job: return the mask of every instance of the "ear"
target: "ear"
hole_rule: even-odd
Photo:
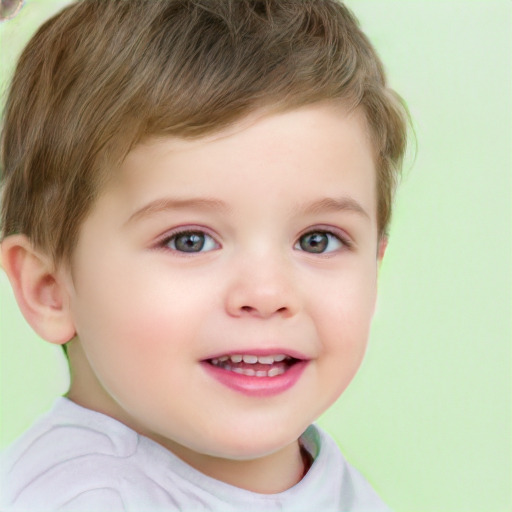
[[[2,264],[12,286],[17,302],[24,317],[38,335],[50,343],[63,344],[69,341],[75,335],[75,331],[70,310],[68,289],[66,288],[63,274],[56,271],[50,258],[36,250],[25,235],[10,235],[3,240],[1,246]]]
[[[381,264],[388,245],[388,238],[386,235],[382,235],[382,236],[379,241],[378,246],[378,252],[377,257],[379,266]]]

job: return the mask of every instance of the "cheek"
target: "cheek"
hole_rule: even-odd
[[[366,350],[375,299],[375,280],[371,278],[371,268],[367,267],[367,272],[354,273],[349,271],[345,274],[341,272],[336,279],[331,279],[322,292],[311,298],[310,309],[316,321],[319,356],[316,363],[311,369],[315,376],[314,380],[317,384],[317,388],[313,394],[314,398],[311,406],[317,416],[322,413],[335,402],[348,386],[358,371]]]
[[[358,367],[364,354],[368,340],[371,322],[374,312],[376,296],[376,271],[372,271],[372,267],[368,266],[365,271],[355,272],[348,271],[330,282],[327,290],[322,294],[318,294],[311,306],[316,311],[315,316],[320,319],[317,323],[318,334],[322,344],[322,349],[335,360],[343,362],[343,367]]]
[[[157,365],[164,360],[172,360],[178,353],[183,354],[183,344],[193,356],[194,345],[190,343],[199,324],[197,318],[204,314],[205,304],[205,293],[198,293],[199,288],[180,281],[178,276],[169,275],[164,272],[150,272],[147,267],[131,266],[130,272],[126,272],[119,265],[106,269],[98,269],[94,277],[84,281],[78,291],[75,309],[78,317],[77,332],[85,349],[89,351],[92,357],[120,361],[119,367],[127,367],[136,372],[138,367],[146,363]]]
[[[185,338],[180,326],[179,317],[181,311],[174,310],[168,299],[149,297],[146,287],[126,288],[121,286],[115,293],[111,291],[102,295],[100,301],[95,293],[91,295],[91,301],[85,300],[81,311],[87,310],[87,316],[82,318],[83,329],[77,330],[81,343],[96,377],[111,396],[127,410],[132,409],[133,404],[144,404],[150,395],[158,402],[155,392],[160,389],[174,389],[180,372],[177,367]]]

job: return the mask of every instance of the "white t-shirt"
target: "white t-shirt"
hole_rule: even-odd
[[[3,453],[1,460],[1,487],[0,510],[4,512],[93,512],[230,511],[343,512],[377,512],[389,511],[364,478],[346,462],[334,441],[323,431],[315,425],[310,426],[300,440],[315,460],[305,477],[295,486],[281,493],[268,495],[255,493],[232,486],[207,476],[191,467],[165,448],[106,415],[84,408],[65,398],[58,398],[49,413],[39,419],[34,425]]]

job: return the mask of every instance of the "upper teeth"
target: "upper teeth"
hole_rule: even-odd
[[[212,359],[212,364],[217,364],[220,362],[225,362],[229,360],[234,363],[238,363],[242,362],[249,364],[254,364],[258,363],[271,365],[275,362],[280,362],[286,359],[288,357],[283,354],[270,355],[264,356],[259,356],[248,354],[240,355],[242,354],[234,354]]]

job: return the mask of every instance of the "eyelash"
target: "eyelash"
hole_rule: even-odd
[[[167,234],[157,242],[156,246],[161,249],[171,251],[174,253],[185,256],[201,253],[206,251],[181,251],[175,248],[169,247],[170,244],[173,240],[175,244],[177,240],[180,236],[189,235],[202,235],[212,240],[217,247],[214,249],[221,248],[219,242],[210,234],[204,228],[192,226],[182,229],[178,229]]]
[[[347,235],[336,230],[329,229],[320,227],[315,227],[306,231],[299,236],[297,241],[294,246],[295,249],[304,237],[315,234],[327,235],[331,240],[334,239],[340,243],[341,247],[337,249],[329,251],[318,252],[316,253],[312,251],[311,252],[303,251],[309,254],[313,254],[317,256],[321,256],[328,257],[335,253],[345,250],[353,250],[354,245]]]
[[[169,250],[180,255],[186,256],[208,252],[221,248],[220,243],[210,234],[204,228],[192,226],[186,228],[177,230],[167,234],[157,242],[156,247],[165,250]],[[319,227],[307,230],[300,235],[294,245],[294,249],[300,250],[301,240],[308,235],[320,234],[336,240],[340,243],[341,247],[335,250],[318,252],[310,251],[302,251],[310,254],[314,254],[318,256],[327,256],[342,250],[351,250],[353,247],[353,242],[345,235],[337,231]],[[203,251],[204,244],[199,251],[182,251],[174,247],[169,247],[172,241],[176,242],[179,237],[185,235],[196,235],[194,234],[202,235],[212,240],[216,244],[216,248]]]

